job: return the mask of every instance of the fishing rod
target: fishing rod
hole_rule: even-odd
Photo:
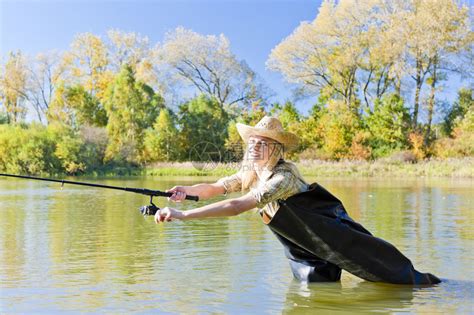
[[[0,176],[17,178],[37,180],[44,181],[61,183],[61,188],[66,184],[79,185],[93,187],[111,189],[125,191],[150,196],[150,205],[140,207],[140,212],[144,215],[154,215],[159,209],[153,202],[153,197],[159,196],[162,197],[169,197],[173,195],[173,193],[167,192],[163,192],[158,190],[154,190],[139,188],[120,187],[116,186],[105,185],[82,182],[80,182],[65,180],[53,179],[37,177],[20,175],[4,174],[0,173]],[[186,195],[185,199],[197,201],[199,200],[199,196]]]

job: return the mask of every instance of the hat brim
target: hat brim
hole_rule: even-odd
[[[236,126],[237,130],[244,141],[247,143],[250,136],[256,136],[254,135],[270,138],[279,142],[284,146],[285,151],[290,151],[295,150],[299,142],[299,138],[294,134],[290,132],[285,131],[281,131],[271,130],[249,126],[241,123],[237,123]]]

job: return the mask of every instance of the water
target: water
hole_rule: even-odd
[[[157,226],[151,218],[143,218],[137,208],[148,201],[146,197],[124,192],[67,185],[61,191],[60,184],[0,178],[0,312],[41,313],[49,314],[61,311],[103,313],[248,313],[329,313],[474,313],[474,206],[474,182],[470,180],[432,179],[395,180],[383,179],[318,179],[319,183],[341,199],[350,215],[374,234],[391,242],[410,258],[418,270],[435,274],[444,280],[439,286],[421,288],[370,283],[344,272],[340,283],[301,284],[294,280],[280,244],[254,211],[236,217],[162,224]],[[196,178],[124,178],[102,180],[88,179],[97,183],[164,190],[178,184],[189,185],[204,180]],[[187,209],[208,203],[188,201],[181,204],[169,204],[181,209]],[[156,198],[156,204],[161,207],[167,205],[166,198]]]

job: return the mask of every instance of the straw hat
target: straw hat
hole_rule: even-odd
[[[276,117],[265,116],[253,127],[240,123],[236,124],[237,129],[244,142],[248,143],[248,138],[253,135],[261,136],[270,138],[277,141],[283,145],[285,150],[288,151],[295,149],[298,143],[298,138],[295,134],[285,131],[280,121]]]

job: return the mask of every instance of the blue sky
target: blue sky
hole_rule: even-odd
[[[312,20],[316,17],[321,0],[308,1],[304,0],[220,0],[142,1],[10,1],[0,0],[0,53],[3,57],[9,51],[19,49],[25,53],[33,55],[37,53],[55,49],[66,51],[75,34],[85,32],[103,35],[111,28],[136,32],[149,37],[152,44],[162,41],[164,34],[180,25],[203,34],[223,34],[229,38],[232,51],[241,59],[245,59],[251,67],[263,78],[266,83],[276,94],[274,100],[283,101],[291,98],[290,88],[284,81],[280,74],[266,70],[265,63],[271,50],[295,29],[302,21]],[[450,88],[444,93],[450,100],[454,99],[458,87],[461,83],[455,78],[449,83]],[[306,100],[296,103],[302,113],[306,113],[314,100]]]

